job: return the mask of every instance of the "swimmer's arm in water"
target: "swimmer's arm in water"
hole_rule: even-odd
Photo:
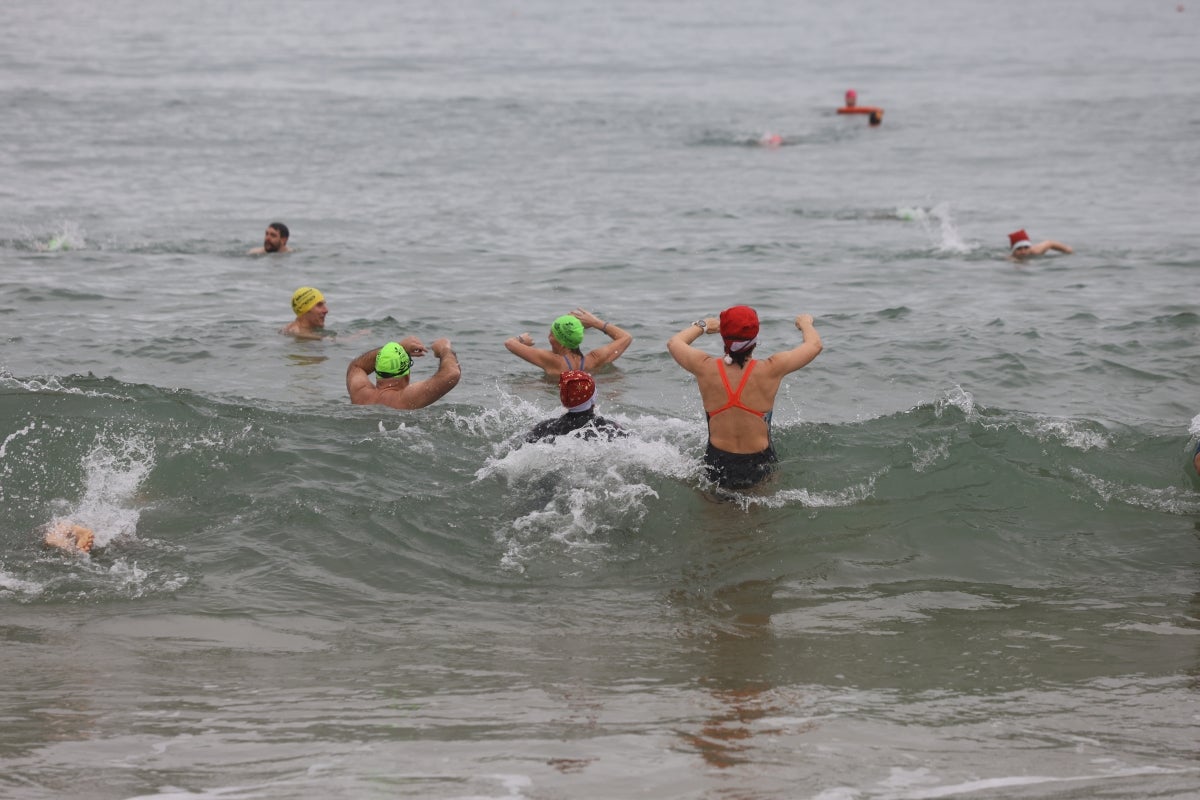
[[[579,319],[585,328],[594,328],[608,335],[613,341],[606,345],[594,349],[587,354],[584,362],[595,368],[614,361],[621,356],[633,341],[633,336],[611,322],[606,322],[579,307],[570,312]]]
[[[704,362],[713,357],[707,353],[691,344],[704,333],[718,333],[720,329],[720,318],[703,318],[691,324],[671,337],[667,343],[667,349],[677,363],[690,373],[697,374]],[[705,325],[703,331],[699,325],[702,320]]]
[[[813,317],[807,313],[796,316],[795,323],[796,327],[803,335],[803,343],[793,349],[776,353],[763,361],[773,375],[782,376],[806,366],[820,354],[823,348],[823,344],[820,336],[813,324]]]
[[[341,334],[333,333],[328,337],[333,343],[349,342],[363,337],[371,333],[371,329],[363,329],[347,334]]]
[[[1041,255],[1051,250],[1053,250],[1067,254],[1073,253],[1073,249],[1069,246],[1060,242],[1052,240],[1046,240],[1030,247],[1032,255]]]
[[[534,345],[534,341],[530,333],[526,332],[518,336],[511,337],[504,342],[505,346],[510,352],[528,362],[544,369],[551,369],[562,364],[560,360],[551,350],[538,348]]]

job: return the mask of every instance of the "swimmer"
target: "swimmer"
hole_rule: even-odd
[[[311,287],[301,287],[293,293],[291,304],[296,320],[279,330],[281,334],[294,336],[299,339],[320,339],[324,337],[325,319],[328,313],[328,308],[323,295],[318,289]]]
[[[410,336],[399,342],[389,342],[382,347],[362,354],[351,362],[346,372],[346,387],[352,403],[356,405],[383,405],[402,410],[418,409],[429,405],[445,395],[458,384],[462,374],[459,362],[448,338],[441,338],[434,341],[429,349],[439,360],[439,369],[430,379],[410,383],[412,358],[424,356],[428,350],[416,336]],[[376,383],[372,383],[369,376],[373,371],[377,377]]]
[[[1032,244],[1026,231],[1022,229],[1009,234],[1010,244],[1010,256],[1012,260],[1021,261],[1033,256],[1040,256],[1052,250],[1069,254],[1073,253],[1073,249],[1069,246],[1054,240],[1046,240],[1036,244]]]
[[[857,106],[857,94],[855,90],[849,88],[845,95],[845,105],[837,109],[837,114],[868,114],[873,115],[877,112],[881,120],[883,110],[873,106]]]
[[[1200,442],[1198,442],[1196,450],[1193,457],[1193,465],[1197,473],[1200,474]]]
[[[265,232],[263,246],[248,251],[248,255],[258,255],[272,253],[290,253],[291,251],[287,244],[290,235],[288,227],[283,222],[271,222]]]
[[[884,109],[875,109],[870,113],[869,120],[869,126],[874,127],[881,125],[884,112]]]
[[[568,410],[561,416],[541,422],[526,435],[526,442],[550,441],[557,437],[583,429],[579,436],[585,439],[592,439],[603,436],[610,440],[617,436],[626,436],[625,432],[618,424],[597,415],[594,402],[595,384],[591,375],[581,371],[565,371],[559,377],[560,402]]]
[[[47,546],[55,547],[67,552],[75,554],[89,554],[94,547],[94,532],[90,529],[73,523],[67,520],[58,519],[46,526],[43,542]]]
[[[601,321],[598,317],[578,307],[573,312],[558,317],[552,324],[548,338],[550,349],[535,348],[533,338],[528,332],[507,339],[504,344],[509,351],[521,358],[543,369],[547,376],[556,378],[565,371],[593,371],[616,360],[632,343],[633,337],[613,323]],[[594,328],[609,336],[614,341],[590,351],[585,356],[580,349],[586,328]]]
[[[709,434],[704,460],[706,472],[713,482],[726,489],[744,489],[759,483],[769,475],[777,458],[771,443],[770,424],[773,405],[783,377],[807,365],[821,353],[822,343],[809,314],[795,317],[795,325],[803,334],[803,343],[792,349],[776,353],[760,362],[751,357],[758,342],[759,320],[755,310],[746,306],[735,306],[722,311],[719,318],[699,319],[674,335],[667,343],[667,348],[677,363],[696,378],[706,416]],[[724,342],[725,358],[714,358],[691,344],[702,334],[719,332]],[[735,390],[731,380],[738,382]]]

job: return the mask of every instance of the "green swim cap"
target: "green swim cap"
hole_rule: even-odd
[[[552,332],[556,340],[563,346],[569,349],[577,349],[583,341],[584,335],[584,328],[582,322],[573,315],[567,314],[559,317],[552,323]]]
[[[380,349],[377,355],[375,363],[375,372],[381,378],[389,378],[402,377],[410,373],[411,363],[411,358],[403,348],[396,342],[389,342]]]

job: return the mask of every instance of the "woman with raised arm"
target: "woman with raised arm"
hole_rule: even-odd
[[[750,488],[768,476],[777,457],[771,443],[770,424],[774,401],[783,377],[807,365],[822,351],[822,343],[809,314],[796,316],[795,325],[803,335],[803,343],[794,348],[776,353],[761,361],[752,357],[758,342],[759,320],[755,310],[747,306],[735,306],[722,311],[719,318],[699,319],[670,338],[666,347],[676,362],[695,377],[707,417],[709,437],[704,459],[706,470],[712,482],[726,489]],[[724,342],[724,357],[714,357],[691,344],[702,334],[719,332]]]

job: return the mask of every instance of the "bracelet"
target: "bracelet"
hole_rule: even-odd
[[[607,325],[610,323],[606,322],[605,322],[601,329],[602,333],[606,333]]]

